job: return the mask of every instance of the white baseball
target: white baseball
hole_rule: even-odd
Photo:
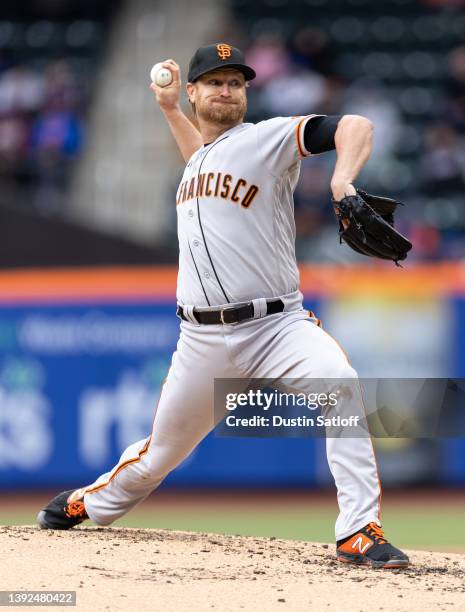
[[[173,79],[171,71],[168,69],[163,67],[161,63],[157,63],[151,68],[150,75],[152,82],[161,87],[165,87],[171,83]]]

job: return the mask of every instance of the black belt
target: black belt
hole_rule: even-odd
[[[194,316],[198,323],[207,325],[212,324],[232,324],[237,323],[254,318],[254,307],[252,301],[243,305],[232,307],[227,307],[216,310],[206,311],[199,311],[194,308]],[[284,308],[284,302],[280,299],[267,301],[267,306],[266,315],[283,312]],[[185,321],[190,321],[184,313],[182,306],[177,306],[177,315]]]

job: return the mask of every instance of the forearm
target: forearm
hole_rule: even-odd
[[[187,117],[178,105],[176,108],[168,110],[162,110],[175,140],[186,163],[194,152],[200,148],[203,144],[200,133]]]
[[[160,63],[162,67],[168,69],[172,74],[172,81],[169,85],[162,87],[153,82],[151,83],[150,87],[154,93],[160,108],[163,113],[178,146],[185,161],[187,162],[194,152],[200,148],[203,143],[199,132],[184,113],[180,107],[181,75],[179,66],[172,58]]]
[[[334,199],[338,201],[346,195],[354,195],[356,192],[352,184],[355,179],[368,159],[372,148],[373,128],[372,122],[363,117],[355,115],[345,115],[339,122],[338,127],[335,133],[335,143],[337,155],[337,159],[333,175],[331,181],[331,188]]]

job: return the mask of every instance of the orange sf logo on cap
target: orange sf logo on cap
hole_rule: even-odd
[[[225,60],[232,56],[232,47],[226,43],[216,44],[217,51],[220,58],[220,59]]]

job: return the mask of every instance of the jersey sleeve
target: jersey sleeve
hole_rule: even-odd
[[[309,116],[287,117],[278,117],[263,121],[257,124],[257,129],[258,149],[264,163],[267,168],[273,175],[278,176],[282,174],[299,161],[311,154],[306,148],[304,140],[304,134],[305,126],[308,120],[319,115],[307,115]]]

